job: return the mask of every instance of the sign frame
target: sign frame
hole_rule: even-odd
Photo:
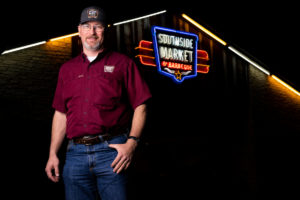
[[[198,40],[198,35],[197,35],[193,33],[176,30],[164,27],[156,26],[152,26],[151,30],[152,34],[153,42],[153,46],[155,55],[155,59],[157,67],[158,72],[163,75],[169,77],[174,81],[177,83],[181,83],[185,80],[191,78],[195,78],[197,75],[197,56]],[[162,69],[160,57],[158,48],[157,33],[159,32],[165,32],[169,34],[187,36],[188,38],[192,38],[194,39],[193,52],[192,72],[192,74],[186,75],[184,75],[181,79],[181,73],[179,78],[178,79],[175,75],[168,72]]]

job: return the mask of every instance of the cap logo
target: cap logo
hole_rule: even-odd
[[[97,18],[98,16],[98,10],[94,9],[90,9],[87,11],[88,17],[89,18]]]

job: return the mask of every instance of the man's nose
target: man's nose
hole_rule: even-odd
[[[89,30],[90,33],[91,31],[94,35],[96,32],[96,27],[92,26],[91,26]]]

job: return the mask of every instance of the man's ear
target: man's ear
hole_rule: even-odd
[[[80,25],[78,25],[78,29],[79,37],[82,37],[80,36],[81,32],[80,29],[81,31]]]

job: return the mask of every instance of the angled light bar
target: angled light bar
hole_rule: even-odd
[[[292,87],[278,78],[277,76],[273,75],[270,76],[275,79],[275,80],[281,84],[294,93],[299,96],[300,96],[300,93]]]
[[[75,36],[79,35],[78,31],[77,33],[75,33],[63,36],[51,39],[48,41],[54,41],[66,38]]]
[[[240,52],[234,48],[230,46],[228,48],[233,52],[245,60],[258,69],[268,75],[270,75],[270,72],[265,69],[256,63]]]
[[[167,12],[167,10],[163,10],[163,11],[158,12],[147,15],[140,17],[124,21],[115,23],[113,25],[115,26],[131,22],[146,18],[151,17],[153,16],[162,14]]]
[[[185,14],[181,14],[183,15],[181,16],[190,22],[198,28],[213,38],[223,45],[226,46],[227,44],[226,42],[218,37],[207,29],[201,25],[191,18]]]
[[[42,41],[40,42],[39,42],[28,45],[16,48],[4,51],[1,55],[7,54],[10,53],[21,50],[32,47],[44,44],[46,43],[46,41]]]

